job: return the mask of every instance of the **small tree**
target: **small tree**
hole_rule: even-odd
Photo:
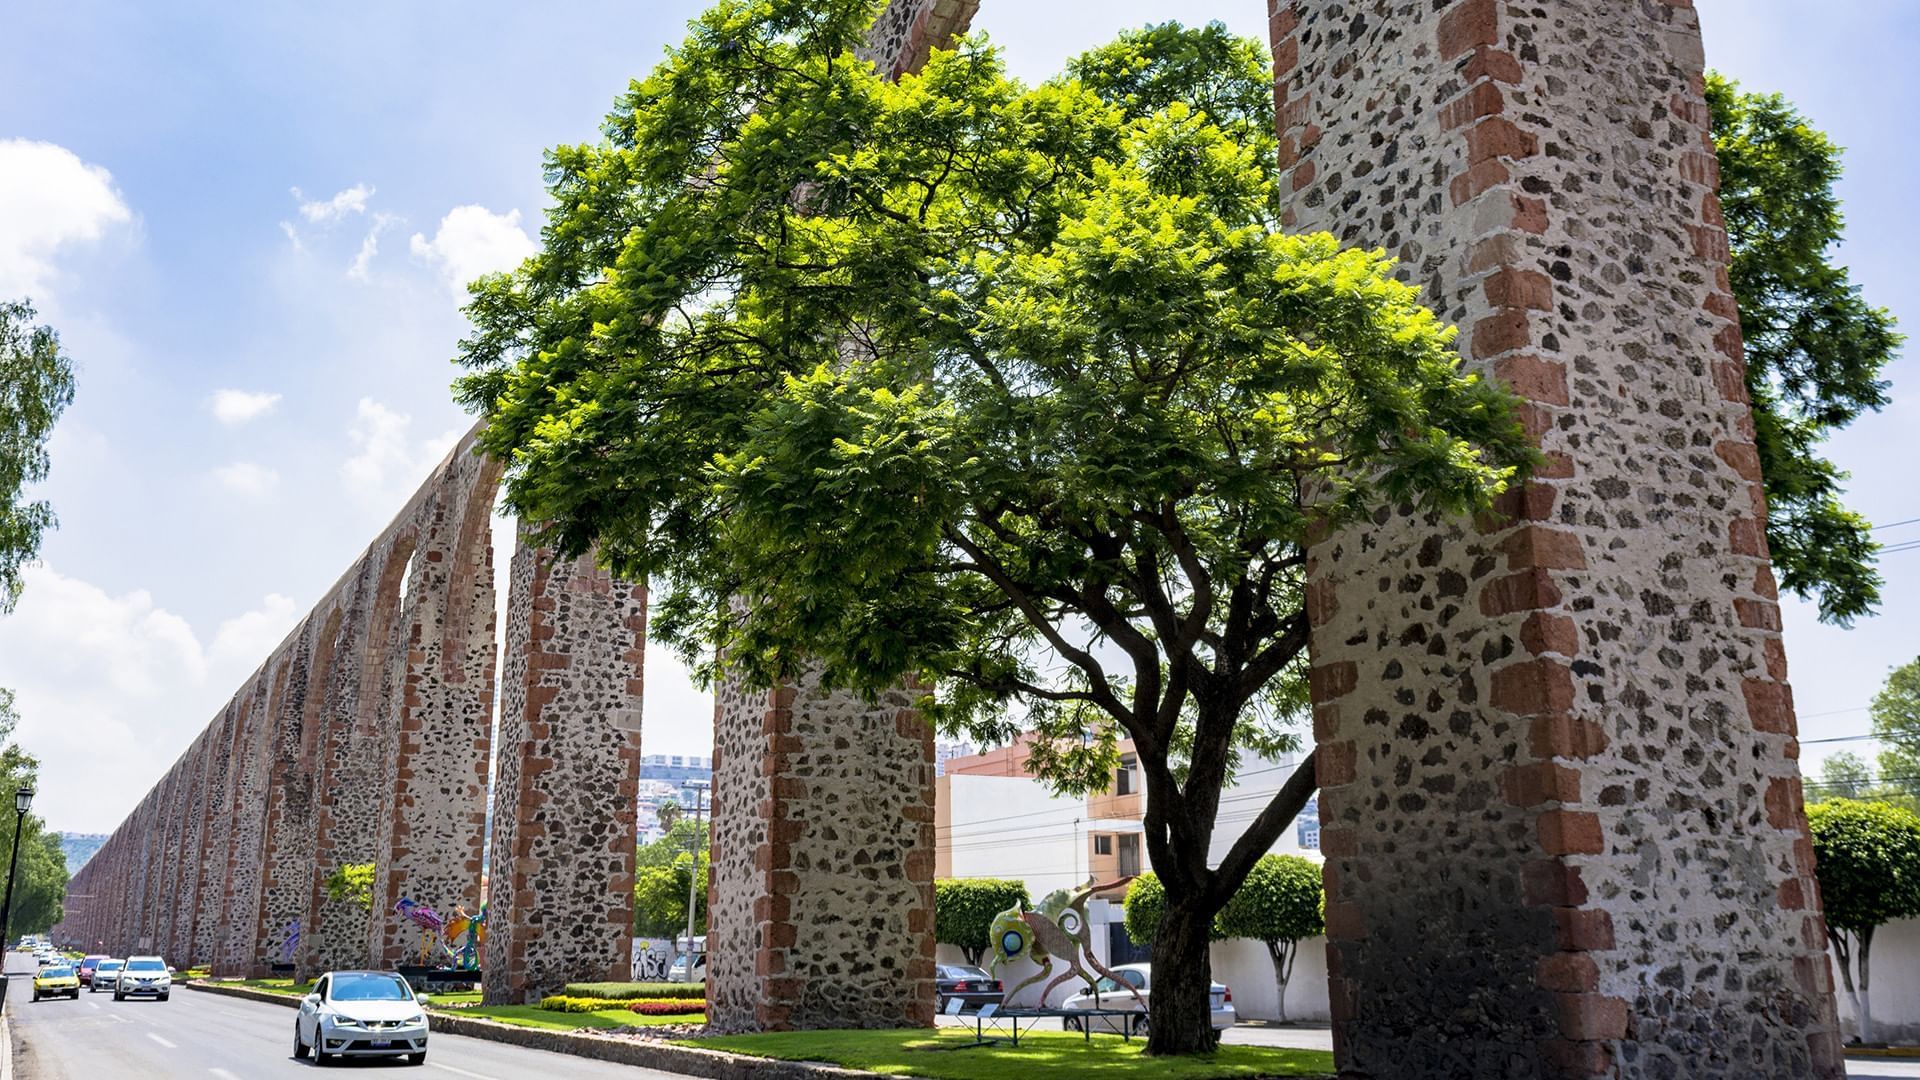
[[[935,882],[935,941],[960,948],[968,964],[979,966],[983,953],[992,946],[991,927],[994,917],[1002,911],[1029,903],[1029,892],[1024,882],[1016,880],[984,879],[940,879]]]
[[[339,865],[331,872],[325,882],[325,890],[329,900],[354,904],[363,910],[370,910],[372,905],[372,889],[375,872],[375,863],[370,862]]]
[[[687,925],[687,901],[689,893],[690,859],[684,854],[676,864],[645,866],[636,870],[634,894],[634,931],[636,935],[670,938],[677,942],[684,939]],[[707,921],[707,892],[708,868],[702,865],[698,885],[693,887],[695,898],[695,930],[704,934]]]
[[[1891,921],[1920,916],[1920,816],[1888,804],[1836,799],[1808,806],[1807,815],[1816,856],[1816,874],[1824,904],[1829,936],[1839,960],[1844,987],[1853,1001],[1862,1042],[1874,1039],[1870,1003],[1870,949],[1876,928]]]
[[[1293,855],[1267,855],[1260,859],[1218,919],[1223,937],[1256,939],[1268,946],[1279,994],[1279,1021],[1286,1021],[1285,997],[1300,941],[1324,934],[1324,896],[1321,867],[1313,861]]]

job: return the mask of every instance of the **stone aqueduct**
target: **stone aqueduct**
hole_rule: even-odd
[[[1518,388],[1548,461],[1499,523],[1470,528],[1397,516],[1317,545],[1309,600],[1335,1043],[1346,1076],[1840,1076],[1839,1035],[1800,791],[1795,732],[1709,134],[1701,39],[1690,0],[1275,0],[1270,12],[1289,223],[1388,249],[1461,335],[1464,356]],[[489,751],[497,750],[485,986],[490,999],[522,1000],[569,980],[621,976],[628,961],[645,601],[643,588],[521,545],[510,569],[504,667],[496,665],[488,515],[499,471],[462,445],[173,766],[74,881],[65,932],[118,953],[147,949],[227,974],[258,974],[297,922],[299,968],[396,963],[408,947],[393,902],[479,906]],[[768,693],[724,685],[717,696],[711,1014],[723,1029],[924,1024],[931,1018],[933,817],[929,734],[902,698],[873,705],[801,686]],[[894,0],[869,44],[882,68],[903,73],[968,23],[978,0]],[[374,916],[327,898],[326,875],[353,861],[376,864]]]

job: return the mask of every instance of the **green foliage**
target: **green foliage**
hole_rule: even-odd
[[[635,872],[634,933],[643,936],[684,939],[687,929],[687,911],[691,857],[683,853],[675,865],[642,867]],[[695,911],[694,934],[705,934],[707,925],[707,891],[709,868],[703,864],[700,870],[698,884],[694,887]]]
[[[44,820],[31,812],[21,821],[19,859],[16,867],[9,940],[22,934],[44,933],[63,917],[63,906],[69,875],[59,836],[47,830]],[[18,720],[12,692],[0,687],[0,806],[13,807],[15,794],[23,784],[38,787],[38,761],[11,739]],[[0,830],[0,874],[13,852],[14,830],[10,827]]]
[[[818,674],[824,686],[876,693],[918,675],[942,687],[922,708],[941,727],[989,744],[1035,729],[1031,769],[1064,793],[1105,789],[1118,737],[1136,740],[1147,793],[1146,846],[1153,865],[1187,891],[1179,910],[1209,920],[1288,821],[1263,813],[1215,868],[1206,863],[1221,788],[1241,752],[1294,748],[1308,633],[1303,600],[1306,537],[1398,506],[1449,515],[1485,511],[1536,457],[1505,389],[1463,370],[1453,337],[1381,251],[1344,250],[1330,234],[1287,236],[1276,213],[1278,164],[1257,97],[1271,92],[1257,43],[1233,43],[1220,31],[1154,27],[1075,64],[1082,76],[1026,87],[981,38],[933,54],[922,72],[890,83],[853,54],[874,12],[867,0],[723,0],[607,118],[602,143],[553,150],[543,248],[517,271],[475,283],[458,396],[487,417],[480,442],[506,463],[508,506],[565,554],[593,551],[620,576],[658,582],[656,632],[713,676],[718,661],[753,686]]]
[[[1881,740],[1881,751],[1878,756],[1880,778],[1885,788],[1905,799],[1912,810],[1920,799],[1920,657],[1892,671],[1870,706],[1873,730]]]
[[[1023,1029],[1018,1048],[1004,1040],[979,1046],[972,1027],[869,1031],[835,1030],[704,1037],[684,1041],[688,1045],[752,1056],[799,1062],[828,1062],[864,1072],[939,1080],[1212,1080],[1272,1080],[1283,1077],[1313,1077],[1322,1080],[1336,1072],[1332,1053],[1325,1051],[1224,1044],[1211,1054],[1182,1058],[1148,1056],[1142,1040],[1096,1035],[1090,1039],[1072,1032]]]
[[[606,1002],[628,1002],[636,1000],[664,1000],[703,999],[705,994],[704,983],[618,982],[568,983],[563,987],[562,996],[594,999]]]
[[[1808,806],[1807,815],[1816,857],[1816,872],[1829,928],[1858,934],[1895,920],[1920,916],[1920,817],[1909,811],[1881,803],[1835,799]]]
[[[1149,945],[1155,935],[1165,909],[1165,891],[1155,873],[1148,872],[1136,876],[1130,884],[1123,902],[1124,924],[1130,940],[1137,945]]]
[[[704,852],[709,844],[710,824],[704,820],[697,821],[689,817],[678,816],[660,839],[637,846],[636,852],[636,866],[643,868],[652,867],[671,867],[680,861],[690,858],[690,853],[698,850]]]
[[[1218,917],[1222,937],[1245,938],[1267,942],[1293,942],[1324,934],[1324,897],[1321,866],[1311,860],[1291,855],[1268,855],[1261,858]]]
[[[1732,255],[1729,274],[1746,344],[1747,378],[1768,503],[1767,538],[1782,585],[1805,597],[1818,597],[1822,619],[1845,625],[1878,604],[1881,583],[1870,524],[1840,501],[1846,475],[1817,453],[1824,437],[1888,401],[1883,373],[1904,341],[1889,311],[1868,304],[1845,268],[1830,261],[1843,233],[1843,217],[1833,187],[1842,175],[1841,150],[1781,96],[1749,93],[1721,75],[1709,74],[1707,87],[1721,176],[1721,197]]]
[[[54,515],[46,501],[22,501],[22,489],[45,479],[50,467],[45,445],[56,421],[73,398],[74,384],[71,362],[61,350],[57,335],[48,327],[32,325],[36,313],[29,301],[0,302],[0,615],[11,611],[21,591],[21,568],[36,557],[43,533],[54,525]]]
[[[334,869],[325,880],[326,893],[329,900],[339,902],[349,902],[365,910],[372,910],[372,890],[375,873],[375,863],[342,864]]]
[[[1016,880],[980,879],[940,879],[935,881],[935,942],[956,946],[962,950],[969,964],[978,965],[982,956],[992,945],[990,930],[995,914],[1029,903],[1029,893],[1024,882]]]

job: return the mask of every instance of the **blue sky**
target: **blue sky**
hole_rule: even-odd
[[[56,829],[109,829],[373,536],[469,420],[449,401],[450,357],[463,328],[454,287],[467,276],[510,264],[531,245],[545,203],[539,171],[544,147],[595,138],[601,115],[629,78],[644,74],[700,6],[692,2],[523,4],[110,4],[89,0],[13,0],[0,50],[0,295],[31,294],[80,367],[78,399],[56,433],[49,496],[62,518],[16,614],[0,621],[0,683],[19,692],[22,741],[44,760],[43,809]],[[1711,62],[1755,88],[1784,90],[1850,149],[1844,196],[1854,227],[1844,255],[1875,302],[1890,305],[1920,331],[1913,255],[1920,242],[1909,208],[1920,9],[1865,0],[1823,6],[1819,19],[1785,0],[1700,0]],[[1846,632],[1818,626],[1807,608],[1788,605],[1788,644],[1807,739],[1865,731],[1864,705],[1888,667],[1920,652],[1920,551],[1887,556],[1887,613]],[[1006,48],[1015,72],[1035,79],[1122,27],[1171,18],[1221,17],[1241,33],[1264,33],[1261,0],[986,3],[976,24]],[[1833,455],[1855,474],[1854,503],[1878,522],[1920,517],[1920,395],[1920,364],[1907,359],[1894,371],[1896,404],[1835,440]],[[644,741],[648,752],[705,753],[711,705],[658,650],[651,655]]]

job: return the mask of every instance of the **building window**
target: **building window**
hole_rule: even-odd
[[[1112,855],[1112,836],[1105,834],[1097,834],[1093,837],[1094,851],[1095,855]]]
[[[1133,772],[1136,765],[1136,760],[1132,755],[1122,757],[1116,776],[1114,791],[1114,795],[1128,795],[1133,793]]]

